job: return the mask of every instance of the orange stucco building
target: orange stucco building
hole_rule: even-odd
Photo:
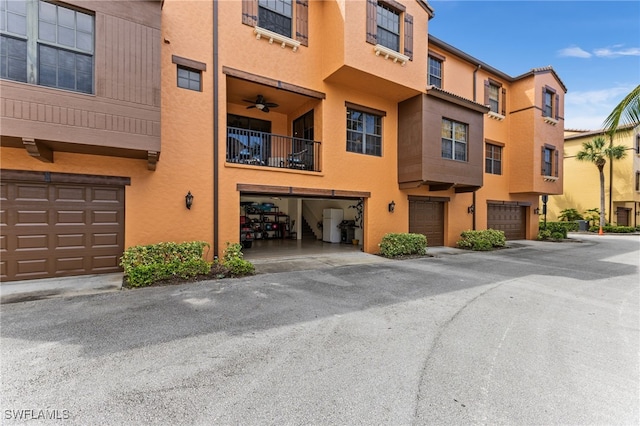
[[[24,10],[2,10],[10,24],[0,29],[3,43],[17,53],[4,57],[1,78],[3,242],[2,277],[9,280],[117,271],[117,259],[126,247],[163,241],[203,240],[213,245],[209,257],[222,253],[226,243],[254,239],[252,250],[269,250],[257,243],[268,238],[298,243],[303,237],[344,243],[355,239],[364,251],[376,254],[381,237],[388,232],[418,232],[426,234],[430,246],[454,245],[463,229],[504,229],[509,239],[536,238],[538,196],[562,193],[563,105],[566,88],[551,67],[535,69],[513,78],[427,33],[433,10],[425,0],[332,1],[246,0],[215,2],[170,0],[123,2],[70,1],[66,3],[29,0]],[[346,224],[336,236],[327,235],[328,210],[338,211]],[[48,27],[75,33],[75,43],[60,35],[45,39]],[[188,193],[194,196],[188,209],[184,198]]]

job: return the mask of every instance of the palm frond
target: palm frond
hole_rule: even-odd
[[[638,85],[619,103],[605,120],[603,124],[603,127],[607,133],[612,134],[615,132],[618,127],[629,124],[634,126],[640,124],[640,85]]]

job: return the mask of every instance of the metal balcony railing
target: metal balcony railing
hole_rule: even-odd
[[[268,167],[294,169],[320,172],[320,142],[298,138],[231,127],[227,127],[226,162]]]

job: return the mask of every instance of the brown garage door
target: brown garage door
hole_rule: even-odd
[[[409,232],[424,234],[427,238],[427,243],[429,247],[440,246],[444,246],[444,202],[420,200],[409,200]]]
[[[21,182],[3,181],[1,185],[2,212],[1,217],[2,234],[1,247],[1,276],[4,281],[114,272],[121,270],[118,265],[124,246],[124,186],[94,185],[90,184]]]
[[[505,234],[507,240],[526,239],[526,218],[525,211],[526,207],[506,204],[488,204],[488,212],[487,227],[491,229],[502,230]]]

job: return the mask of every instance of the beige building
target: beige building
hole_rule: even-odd
[[[623,226],[638,226],[640,222],[640,126],[624,126],[618,130],[612,140],[613,144],[625,146],[626,150],[625,158],[613,161],[607,160],[604,170],[605,184],[605,218],[608,223]],[[583,214],[587,209],[599,208],[600,200],[599,173],[595,164],[576,160],[576,155],[582,148],[582,143],[591,141],[597,137],[610,138],[602,130],[594,131],[583,131],[567,130],[565,134],[564,179],[564,194],[550,196],[548,206],[548,220],[556,220],[562,210],[573,208]]]

